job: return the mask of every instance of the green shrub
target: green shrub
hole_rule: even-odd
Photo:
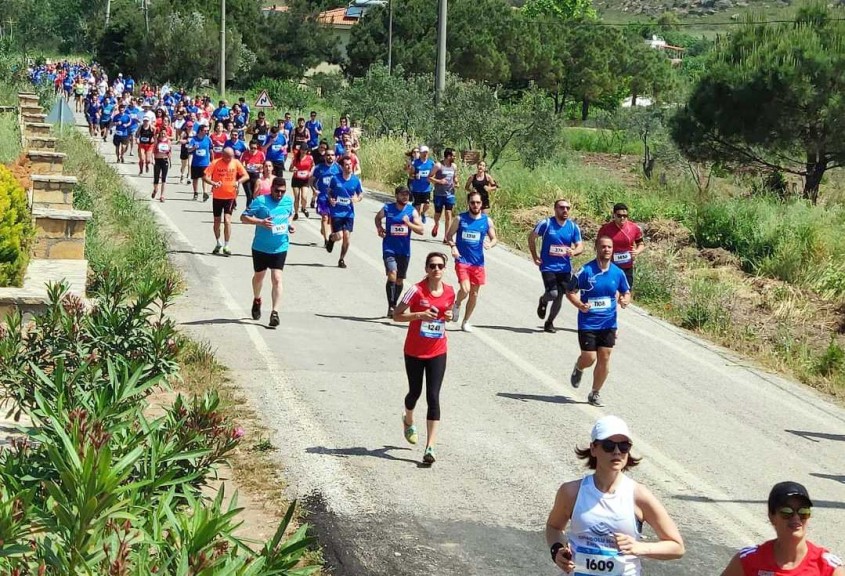
[[[646,250],[637,260],[635,271],[635,284],[634,291],[636,301],[651,305],[664,306],[672,302],[672,296],[677,287],[677,279],[675,271],[671,263],[661,254],[657,254],[652,251]]]
[[[407,159],[404,154],[409,148],[401,137],[366,139],[361,143],[359,155],[363,178],[384,184],[388,192],[392,192],[392,187],[406,182],[407,174],[404,170]]]
[[[845,351],[832,337],[827,347],[824,351],[815,361],[813,371],[817,374],[825,377],[829,377],[842,371],[845,366]]]
[[[689,287],[689,293],[686,299],[678,306],[679,322],[681,327],[692,330],[698,330],[719,335],[725,335],[731,327],[731,320],[729,308],[733,293],[730,287],[715,278],[707,277],[695,277]]]
[[[25,191],[12,174],[6,167],[0,165],[0,286],[18,286],[22,283],[29,260],[29,245],[34,233],[31,216],[27,206],[27,196]]]
[[[576,151],[595,153],[602,153],[622,155],[643,155],[643,146],[639,139],[632,139],[630,133],[624,130],[616,130],[573,127],[568,127],[563,130],[565,142],[570,149]]]
[[[10,163],[19,157],[21,150],[19,128],[15,114],[6,113],[0,115],[0,163]]]

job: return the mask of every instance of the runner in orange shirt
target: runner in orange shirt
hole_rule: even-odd
[[[216,245],[211,254],[222,254],[227,257],[231,255],[229,244],[231,233],[231,216],[236,204],[238,185],[248,181],[249,177],[246,170],[239,160],[234,159],[234,152],[232,148],[225,147],[221,158],[213,161],[205,171],[203,180],[212,186],[213,222],[213,229],[216,240]],[[221,245],[220,234],[221,216],[224,223],[224,243]]]
[[[605,236],[611,239],[613,243],[613,263],[622,269],[628,281],[629,287],[634,288],[634,266],[636,257],[645,249],[642,229],[629,219],[629,209],[624,203],[616,203],[613,208],[613,220],[603,225],[598,231],[597,238]]]

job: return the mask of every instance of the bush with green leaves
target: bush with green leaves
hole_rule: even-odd
[[[68,294],[66,285],[49,286],[50,303],[46,312],[25,326],[19,314],[9,317],[0,335],[0,378],[8,394],[30,421],[7,449],[0,450],[0,573],[24,575],[111,574],[121,576],[158,574],[263,576],[311,574],[318,569],[302,560],[311,542],[305,525],[286,537],[296,503],[292,504],[273,538],[262,547],[250,546],[234,533],[240,525],[236,494],[226,502],[222,488],[211,501],[202,492],[215,469],[237,445],[244,432],[224,419],[216,393],[190,399],[179,397],[160,417],[149,417],[147,396],[177,376],[176,356],[182,343],[165,313],[173,297],[173,284],[161,282],[130,291],[126,278],[115,275],[103,281],[90,307]]]
[[[27,206],[27,198],[26,193],[10,171],[4,166],[0,165],[0,286],[18,286],[22,283],[29,259],[29,244],[34,235],[32,219]]]

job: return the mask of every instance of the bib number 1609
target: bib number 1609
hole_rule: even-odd
[[[585,564],[586,568],[591,571],[601,573],[613,573],[615,562],[612,560],[608,560],[591,558],[587,558]]]

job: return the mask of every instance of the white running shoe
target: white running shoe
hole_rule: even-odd
[[[461,327],[462,331],[470,333],[474,331],[474,327],[469,323],[468,322],[464,322]]]

